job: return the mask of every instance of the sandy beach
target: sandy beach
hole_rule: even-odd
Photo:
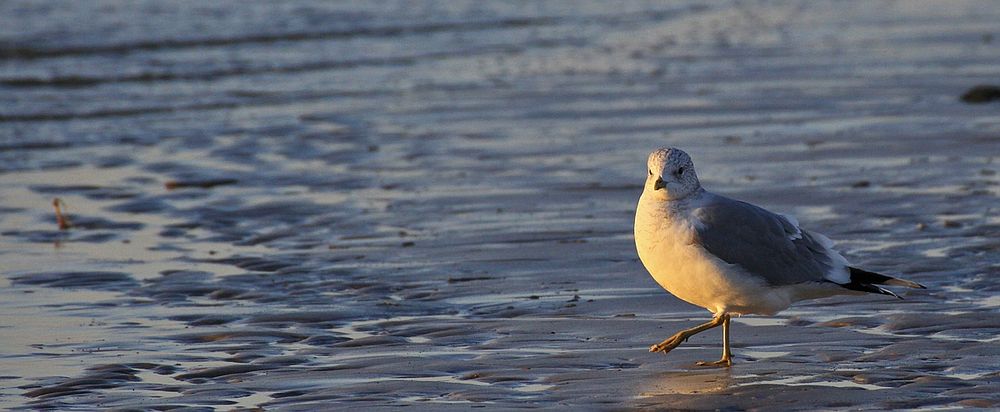
[[[0,2],[0,409],[29,410],[447,410],[545,408],[575,410],[682,409],[762,410],[1000,408],[1000,101],[972,104],[959,98],[974,85],[1000,84],[1000,8],[988,1],[911,2],[687,1],[661,3],[416,1],[363,2],[109,2]],[[678,146],[692,155],[705,188],[797,217],[804,227],[827,234],[853,264],[927,284],[927,290],[899,290],[903,300],[873,294],[803,302],[776,316],[733,318],[733,367],[707,370],[693,364],[720,356],[720,331],[705,332],[665,356],[646,352],[650,345],[712,316],[663,292],[639,263],[632,237],[633,212],[645,178],[645,155],[658,146]],[[70,227],[60,231],[52,202],[57,197]]]

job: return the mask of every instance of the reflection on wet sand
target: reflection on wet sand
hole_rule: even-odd
[[[732,370],[728,368],[704,368],[699,370],[675,371],[663,372],[643,382],[639,397],[652,397],[660,395],[677,394],[683,394],[688,395],[718,392],[727,389],[736,384]]]
[[[997,103],[967,104],[957,98],[965,89],[997,79],[996,6],[976,0],[941,3],[891,2],[669,3],[546,2],[514,6],[501,2],[253,2],[204,4],[108,1],[96,8],[85,2],[0,2],[0,409],[393,409],[544,408],[813,409],[997,407],[1000,403],[996,371],[998,226]],[[706,165],[703,182],[714,190],[789,214],[834,238],[853,262],[927,284],[889,306],[877,297],[830,299],[796,306],[778,318],[734,318],[732,371],[694,368],[694,361],[718,356],[718,336],[707,332],[667,357],[648,354],[649,345],[704,320],[708,313],[665,295],[640,268],[630,232],[646,152],[663,144],[682,147]],[[58,197],[71,227],[60,231],[51,204]]]

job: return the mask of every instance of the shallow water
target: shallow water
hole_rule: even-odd
[[[586,408],[934,408],[1000,405],[997,292],[1000,288],[1000,220],[997,213],[1000,106],[963,104],[958,97],[972,85],[995,82],[1000,71],[1000,14],[990,2],[684,3],[657,4],[420,2],[223,2],[211,4],[109,1],[94,3],[0,2],[0,403],[0,409],[168,408],[309,410],[324,407],[453,409],[543,407]],[[648,346],[709,316],[661,291],[642,269],[632,247],[631,224],[647,151],[662,144],[682,147],[692,155],[708,188],[797,216],[802,225],[829,235],[854,264],[920,281],[929,289],[904,292],[903,302],[872,295],[802,303],[774,318],[741,318],[732,331],[737,364],[730,370],[696,369],[694,362],[719,356],[719,333],[700,335],[667,356],[646,353]],[[51,202],[64,201],[72,229],[58,231]]]

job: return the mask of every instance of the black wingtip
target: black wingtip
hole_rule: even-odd
[[[853,267],[848,267],[850,274],[851,283],[855,283],[879,285],[901,286],[919,289],[928,289],[924,285],[904,279],[897,278]]]
[[[898,299],[902,299],[903,298],[889,290],[874,285],[869,283],[863,283],[852,280],[852,282],[844,284],[837,284],[846,289],[863,292],[892,296]]]
[[[850,282],[845,284],[840,284],[841,287],[852,290],[864,292],[882,294],[892,296],[900,300],[904,299],[895,293],[878,285],[904,286],[914,288],[926,289],[926,287],[917,283],[880,274],[853,267],[848,267],[850,274]]]

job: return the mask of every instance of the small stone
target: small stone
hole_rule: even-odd
[[[977,85],[968,90],[961,96],[961,100],[966,103],[973,104],[979,104],[991,102],[996,100],[1000,100],[1000,87],[993,85]]]

